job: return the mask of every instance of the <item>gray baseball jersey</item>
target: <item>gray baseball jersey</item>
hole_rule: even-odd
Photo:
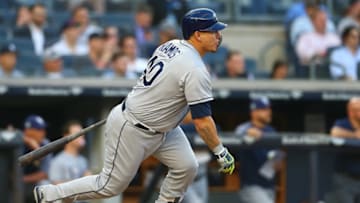
[[[192,105],[209,101],[213,99],[211,87],[210,75],[198,52],[185,40],[172,40],[158,47],[154,52],[148,63],[148,66],[132,91],[128,96],[126,102],[126,107],[133,122],[138,122],[154,130],[162,132],[166,132],[176,127],[182,120],[188,111],[188,105]]]
[[[71,180],[82,177],[88,169],[87,165],[87,161],[84,156],[78,155],[80,156],[75,156],[68,154],[63,151],[58,154],[52,161],[50,165],[49,176],[49,180],[53,182],[63,182]]]

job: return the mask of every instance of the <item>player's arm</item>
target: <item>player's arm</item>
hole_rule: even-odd
[[[193,119],[194,124],[197,131],[200,136],[211,150],[214,151],[215,148],[221,144],[219,137],[218,138],[216,127],[214,122],[211,116],[205,116],[207,117],[197,118]]]
[[[218,162],[221,166],[220,171],[222,172],[231,174],[235,168],[233,156],[229,152],[222,144],[218,136],[215,124],[211,116],[212,115],[210,103],[213,100],[212,93],[210,76],[206,68],[207,67],[198,68],[194,67],[189,69],[182,79],[184,82],[184,91],[186,99],[190,108],[190,110],[195,127],[198,133],[207,145],[213,152],[217,158]]]
[[[360,133],[358,132],[349,131],[349,130],[336,126],[334,126],[331,130],[330,134],[332,134],[330,135],[334,137],[349,138],[358,138],[360,137]]]
[[[218,136],[215,123],[211,115],[211,108],[209,102],[199,103],[201,104],[190,105],[191,113],[196,130],[200,136],[216,156],[218,161],[221,166],[220,171],[226,173],[232,174],[235,167],[234,162],[234,158],[222,144]]]

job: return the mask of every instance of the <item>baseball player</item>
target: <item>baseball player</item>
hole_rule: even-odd
[[[151,155],[155,157],[169,168],[168,173],[162,184],[159,196],[155,203],[176,203],[181,202],[186,189],[192,182],[197,172],[198,164],[190,145],[179,124],[190,109],[197,132],[215,155],[220,165],[219,171],[230,175],[234,169],[234,158],[222,144],[218,137],[216,128],[211,115],[210,101],[213,100],[211,88],[210,76],[201,58],[206,52],[215,52],[221,42],[221,35],[219,31],[225,28],[226,24],[219,22],[214,11],[206,8],[192,10],[185,14],[182,23],[182,29],[184,40],[173,40],[159,46],[149,60],[147,68],[125,100],[113,108],[108,116],[105,131],[105,159],[103,169],[99,174],[85,177],[57,185],[47,185],[33,188],[36,202],[55,202],[63,200],[68,201],[107,198],[118,194],[124,191],[136,173],[139,166],[144,159]]]

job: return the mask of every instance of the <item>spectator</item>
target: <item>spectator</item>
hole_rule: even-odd
[[[153,12],[151,8],[146,4],[142,3],[138,5],[135,15],[135,32],[136,40],[138,44],[140,47],[145,45],[154,41],[154,38],[152,29],[151,25],[152,25],[153,16]]]
[[[137,78],[137,75],[132,72],[127,71],[129,60],[129,59],[124,53],[120,52],[119,53],[115,53],[112,58],[111,67],[111,69],[104,72],[103,77],[103,78],[110,79],[120,78],[135,79]]]
[[[242,203],[275,203],[275,173],[280,168],[282,152],[278,151],[261,148],[253,148],[251,149],[244,149],[239,153],[240,167],[239,172],[240,170],[241,188],[239,194]],[[237,136],[242,137],[246,136],[247,140],[257,140],[265,136],[269,136],[269,133],[273,133],[276,131],[270,125],[272,112],[269,100],[265,97],[261,98],[252,99],[250,105],[250,121],[242,124],[237,127],[235,132]],[[270,155],[274,155],[274,159],[269,159]],[[264,173],[265,170],[271,173]]]
[[[326,27],[327,17],[325,12],[319,10],[312,16],[311,20],[313,24],[315,31],[306,33],[301,35],[296,45],[296,51],[299,58],[303,65],[309,65],[312,60],[317,57],[321,57],[325,56],[327,49],[331,47],[337,46],[340,44],[340,40],[338,36],[334,33],[326,31]]]
[[[158,34],[159,38],[159,43],[155,43],[149,44],[145,47],[142,48],[144,48],[143,53],[144,53],[144,57],[148,58],[151,57],[156,48],[161,44],[174,39],[177,38],[177,32],[176,27],[168,23],[162,23],[159,28]]]
[[[50,47],[48,48],[51,50],[57,54],[57,55],[64,56],[68,55],[77,56],[84,56],[88,53],[88,49],[87,45],[82,45],[78,43],[78,41],[80,34],[80,25],[74,21],[72,20],[67,20],[62,27],[62,36],[60,40]]]
[[[359,36],[360,37],[359,29],[354,26],[350,26],[343,31],[342,38],[342,46],[336,49],[331,53],[330,58],[330,67],[331,75],[333,79],[351,80],[357,80],[358,72],[358,64],[360,61]]]
[[[14,44],[10,43],[11,44],[6,44],[1,47],[0,50],[0,77],[18,78],[22,78],[23,76],[22,72],[19,72],[21,71],[15,69],[17,61],[17,58],[16,47]]]
[[[360,164],[359,153],[349,152],[342,152],[337,155],[335,169],[335,173],[333,178],[333,182],[334,190],[326,198],[326,203],[354,203],[359,194],[358,190],[360,183]],[[336,137],[347,138],[360,139],[360,97],[354,97],[350,99],[347,105],[347,118],[340,119],[336,120],[331,130],[331,136]]]
[[[271,78],[271,79],[276,80],[280,80],[288,78],[288,74],[289,70],[288,63],[282,60],[276,60],[273,65],[272,67]]]
[[[15,37],[22,37],[26,38],[31,39],[33,44],[34,50],[37,55],[42,55],[43,52],[45,47],[46,41],[46,35],[45,30],[44,30],[47,18],[47,12],[45,6],[41,4],[34,4],[34,5],[30,7],[31,20],[28,26],[15,30],[14,33]]]
[[[223,72],[219,74],[219,78],[231,78],[236,79],[234,78],[249,79],[254,79],[254,76],[251,74],[247,72],[245,65],[245,60],[242,54],[238,51],[229,51],[229,52],[226,57],[225,68]]]
[[[38,185],[47,184],[49,166],[52,157],[51,153],[43,158],[38,161],[35,161],[23,167],[23,181],[25,185],[25,192],[26,202],[36,202],[33,198],[33,193],[32,193],[34,186]],[[50,142],[46,138],[46,124],[44,120],[41,116],[37,115],[30,115],[25,119],[23,136],[24,142],[24,154],[25,154],[42,146]]]
[[[130,73],[133,74],[140,75],[144,71],[147,66],[147,60],[143,58],[138,57],[137,50],[137,43],[136,38],[132,35],[127,35],[122,37],[119,43],[120,43],[120,49],[129,59],[128,72],[132,72]]]
[[[313,32],[315,29],[311,19],[315,17],[314,16],[318,11],[322,11],[323,12],[319,7],[319,2],[316,0],[310,0],[305,2],[306,12],[306,14],[296,18],[292,24],[291,23],[290,32],[290,44],[295,45],[300,37],[304,34],[306,33]],[[329,19],[326,19],[326,31],[329,32],[335,33],[336,32],[334,23]]]
[[[88,42],[88,40],[91,34],[96,33],[101,33],[102,31],[103,30],[99,27],[95,25],[90,22],[89,13],[88,7],[81,5],[77,7],[72,11],[72,20],[80,25],[80,35],[78,41],[78,43],[82,46],[86,46]]]
[[[73,77],[76,75],[74,71],[69,69],[63,69],[63,61],[60,55],[59,55],[55,52],[49,49],[44,52],[43,59],[43,71],[36,75],[44,77],[48,79],[59,79],[69,77]]]
[[[358,28],[360,28],[360,1],[358,0],[351,0],[348,7],[346,12],[346,16],[339,21],[337,29],[338,30],[338,34],[341,36],[346,28],[350,26],[354,26]]]
[[[88,53],[89,58],[96,69],[100,70],[104,70],[109,64],[110,61],[113,54],[112,49],[105,49],[105,35],[96,33],[94,33],[90,35],[88,44],[89,50],[89,55]],[[111,47],[106,47],[109,48]]]
[[[64,149],[58,154],[54,157],[50,165],[49,175],[49,179],[53,184],[57,184],[65,182],[85,176],[91,174],[88,167],[87,159],[80,154],[81,149],[85,146],[85,140],[83,136],[82,136],[65,145]],[[70,120],[64,125],[63,132],[64,137],[78,132],[82,130],[82,126],[80,122],[75,120]]]
[[[16,27],[19,28],[27,26],[31,21],[31,15],[28,7],[26,6],[21,6],[17,9],[16,18]]]
[[[119,49],[117,45],[118,45],[120,36],[119,33],[119,29],[117,27],[113,26],[109,26],[104,29],[105,41],[105,49],[111,50],[113,54],[119,51],[118,49]]]

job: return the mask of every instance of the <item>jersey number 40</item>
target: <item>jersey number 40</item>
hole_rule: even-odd
[[[153,82],[159,75],[162,71],[164,66],[164,63],[161,61],[155,62],[158,57],[159,56],[153,56],[149,61],[146,69],[144,70],[143,81],[144,86],[150,86]]]

